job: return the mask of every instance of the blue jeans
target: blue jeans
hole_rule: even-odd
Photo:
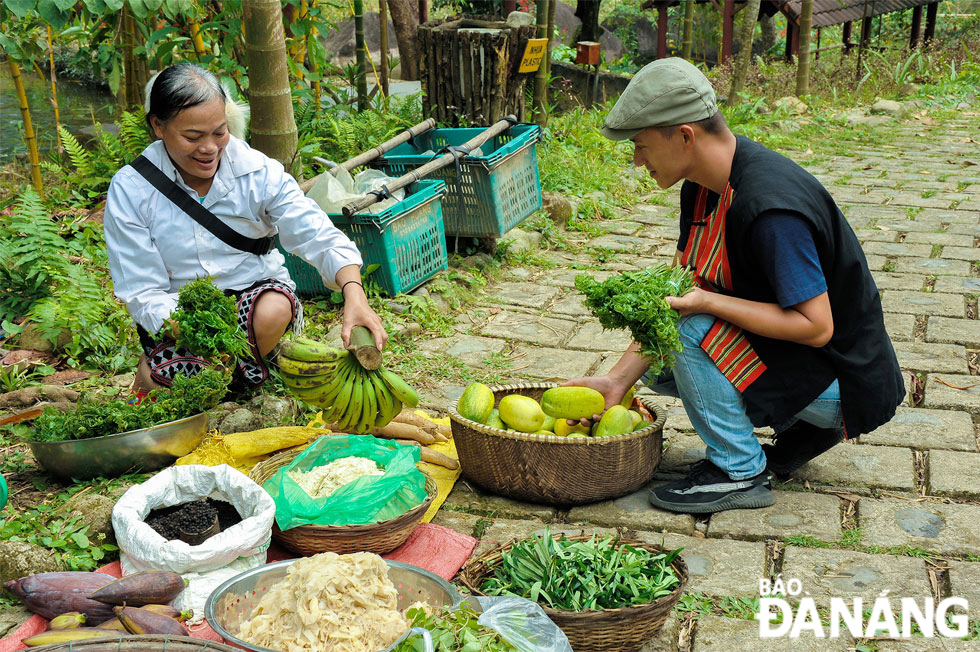
[[[706,458],[728,474],[734,480],[742,480],[762,473],[766,466],[766,459],[747,415],[743,396],[720,371],[708,355],[700,347],[700,342],[714,324],[715,317],[707,314],[693,314],[681,318],[678,325],[684,350],[678,356],[673,371],[651,380],[646,374],[642,379],[654,392],[681,398],[686,412],[697,433],[706,444]],[[836,378],[827,389],[810,404],[786,422],[771,425],[777,433],[785,430],[801,419],[820,428],[836,428],[842,425],[838,382]]]

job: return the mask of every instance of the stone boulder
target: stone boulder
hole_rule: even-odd
[[[656,13],[647,12],[637,13],[615,12],[603,22],[602,27],[614,33],[629,34],[635,39],[635,44],[628,48],[635,62],[640,65],[644,65],[655,59],[657,54],[657,29],[654,23]],[[605,60],[610,61],[615,59],[607,56]]]
[[[355,30],[353,18],[348,18],[338,23],[335,30],[323,35],[321,39],[323,46],[328,58],[336,57],[350,58],[355,56]],[[374,52],[380,51],[380,18],[378,13],[374,12],[364,13],[364,39],[369,51]],[[394,25],[388,18],[388,47],[391,54],[397,54],[398,48]]]
[[[801,100],[797,97],[793,96],[786,96],[778,99],[775,103],[775,111],[782,111],[790,115],[804,115],[808,110],[808,106]]]
[[[900,102],[892,100],[879,99],[869,108],[871,115],[885,115],[900,119],[905,117],[907,113],[906,107]]]
[[[116,501],[111,498],[97,494],[83,494],[75,497],[70,500],[71,515],[80,517],[81,522],[88,526],[87,536],[94,543],[100,542],[99,535],[105,535],[101,542],[115,545],[116,541],[111,521],[112,511]]]
[[[219,429],[222,434],[228,434],[240,432],[247,432],[255,430],[259,427],[260,421],[259,416],[247,407],[239,407],[239,408],[227,414],[220,422]]]
[[[55,551],[23,541],[0,540],[0,584],[15,579],[43,572],[56,572],[65,570]]]
[[[534,231],[525,231],[519,228],[513,228],[505,234],[502,239],[509,242],[507,251],[515,254],[534,251],[538,249],[543,236],[540,232]]]
[[[535,16],[534,16],[528,12],[517,11],[513,11],[506,17],[506,23],[511,27],[517,27],[533,25],[535,22]]]
[[[572,206],[569,200],[559,194],[546,191],[543,194],[543,208],[549,215],[556,225],[565,226],[571,218],[573,214]]]
[[[581,28],[582,22],[575,14],[575,8],[563,2],[559,2],[555,11],[555,25],[558,29],[561,35],[561,40],[562,44],[573,47],[578,33]]]
[[[267,395],[260,395],[252,399],[249,404],[249,409],[256,414],[263,427],[270,427],[294,420],[297,414],[297,406],[295,401],[287,397]]]

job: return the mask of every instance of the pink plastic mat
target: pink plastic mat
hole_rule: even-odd
[[[412,533],[403,545],[382,557],[392,560],[411,564],[430,571],[450,581],[471,555],[477,543],[476,539],[445,527],[429,523],[422,523]],[[10,652],[27,648],[21,641],[47,629],[48,620],[38,615],[33,615],[10,634],[0,640],[0,652]],[[221,642],[221,637],[204,621],[199,625],[188,627],[191,636]],[[294,554],[273,544],[268,551],[267,558],[268,563],[294,558]],[[97,570],[117,578],[122,575],[118,560]]]

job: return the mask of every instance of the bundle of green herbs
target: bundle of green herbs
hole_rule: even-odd
[[[444,608],[429,614],[423,608],[409,608],[406,614],[410,621],[412,627],[420,627],[429,630],[436,652],[517,652],[517,649],[502,639],[499,633],[478,623],[478,615],[464,603],[456,610]],[[418,637],[412,637],[396,645],[393,652],[424,652],[425,648],[423,640]]]
[[[121,399],[102,401],[82,395],[74,410],[65,413],[49,406],[33,423],[34,427],[31,436],[34,441],[51,442],[92,438],[145,428],[192,416],[212,408],[218,404],[227,392],[230,375],[227,371],[216,369],[206,369],[194,376],[175,375],[171,388],[158,389],[151,392],[138,404],[131,404]]]
[[[244,332],[238,326],[238,312],[235,299],[226,295],[206,277],[188,283],[180,288],[177,309],[172,315],[172,319],[178,323],[179,331],[176,341],[177,346],[186,348],[194,355],[213,360],[229,356],[233,358],[245,358],[250,356],[250,348]]]
[[[532,600],[554,609],[577,611],[619,608],[649,603],[674,591],[681,582],[671,565],[681,549],[661,554],[622,543],[612,535],[599,539],[594,535],[587,541],[553,537],[547,529],[545,533],[516,543],[501,555],[501,561],[494,569],[492,576],[484,581],[480,590],[489,595],[514,595]]]
[[[681,296],[693,288],[693,276],[690,270],[679,266],[671,267],[661,264],[649,268],[625,272],[601,282],[586,274],[578,274],[575,279],[575,287],[586,296],[584,302],[605,329],[629,329],[634,340],[640,344],[640,352],[650,364],[650,373],[655,376],[673,367],[676,359],[675,354],[683,350],[677,326],[680,315],[664,299],[668,296]]]

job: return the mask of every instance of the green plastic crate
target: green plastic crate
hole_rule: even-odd
[[[440,197],[445,193],[445,183],[438,180],[422,180],[408,187],[404,199],[379,214],[362,213],[349,218],[339,214],[329,214],[331,221],[354,241],[361,253],[365,268],[376,263],[381,266],[368,277],[377,281],[390,296],[412,290],[441,270],[447,269],[448,262]],[[285,251],[276,239],[276,244],[285,257],[285,265],[301,296],[316,296],[329,294],[330,290],[324,286],[318,270],[299,257]]]
[[[460,160],[461,179],[457,179],[456,165],[451,164],[427,176],[446,181],[447,191],[442,200],[446,233],[450,236],[500,237],[542,207],[541,187],[537,161],[536,143],[540,140],[541,129],[536,125],[518,124],[481,146],[482,155],[465,157]],[[429,150],[437,152],[444,147],[462,145],[485,130],[478,128],[448,128],[430,130],[395,148],[371,164],[396,178],[421,166],[433,159],[432,154],[420,154]]]

